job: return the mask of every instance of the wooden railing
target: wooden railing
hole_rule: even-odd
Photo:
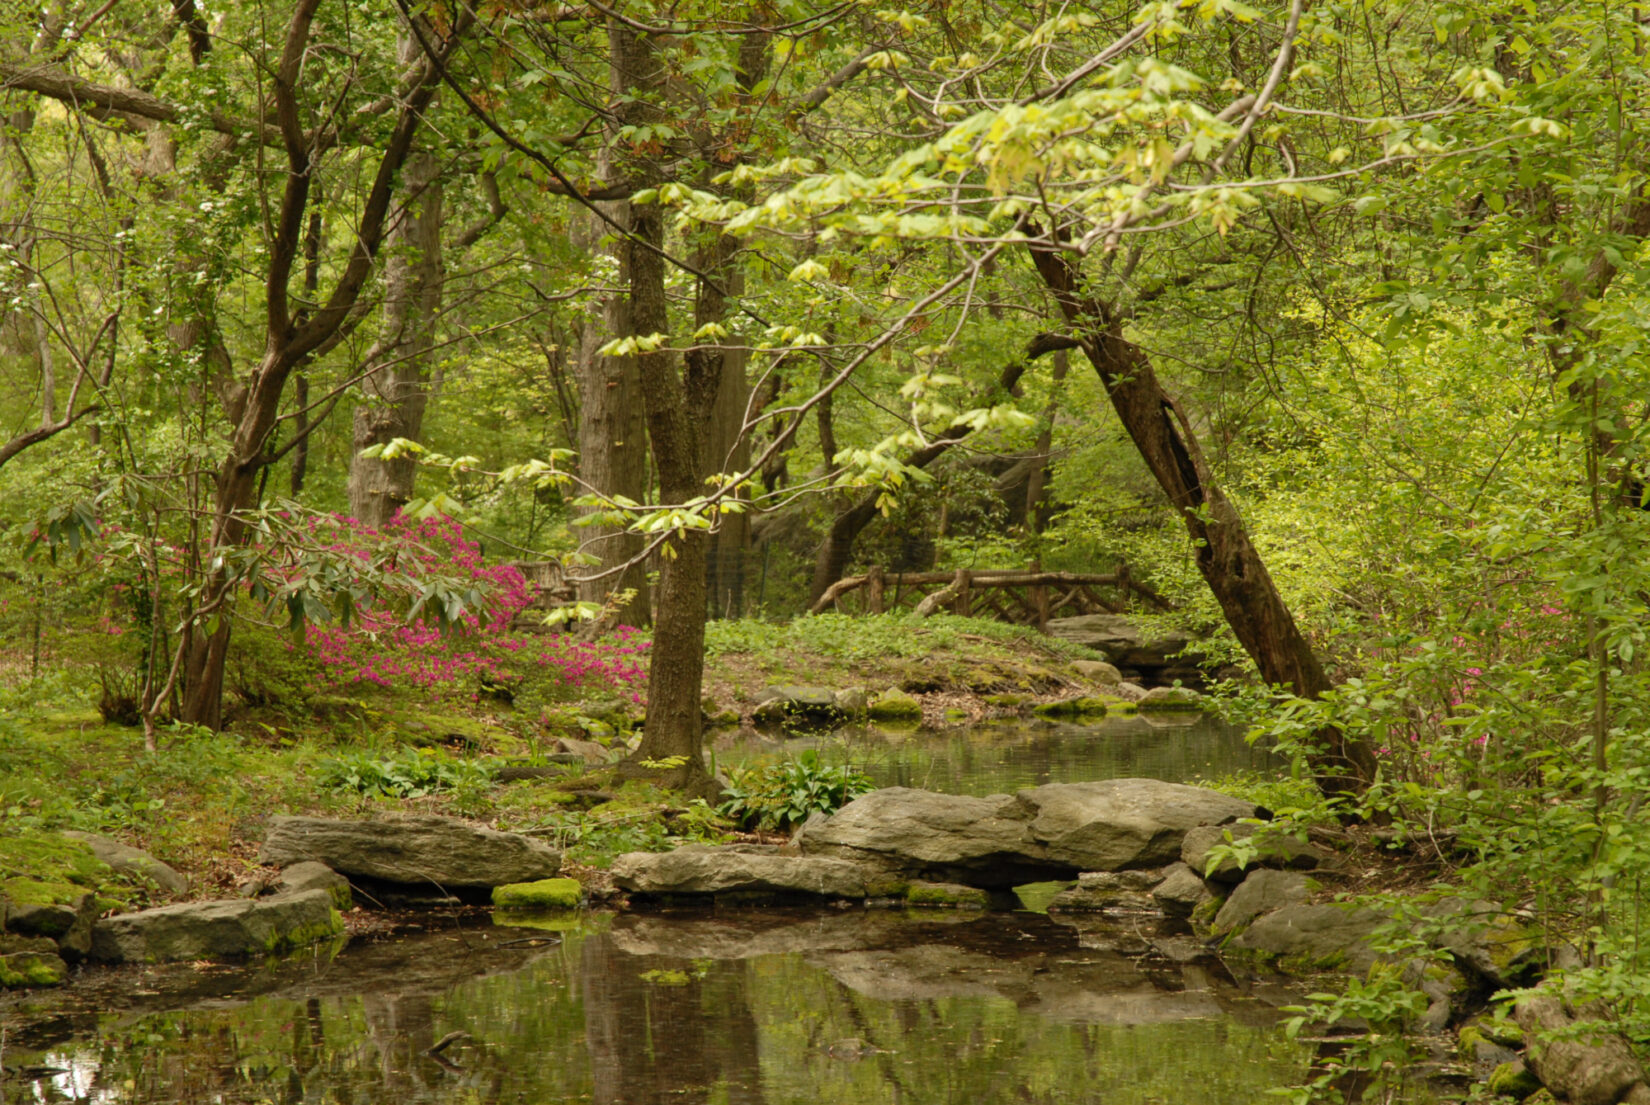
[[[882,613],[910,604],[918,615],[928,616],[943,609],[962,615],[990,612],[1005,621],[1045,628],[1050,618],[1064,614],[1123,613],[1129,595],[1137,595],[1161,610],[1172,609],[1169,603],[1149,586],[1133,578],[1124,563],[1112,575],[1048,571],[1035,567],[1022,570],[971,570],[889,573],[876,566],[864,575],[843,578],[831,586],[809,610],[816,614],[840,605],[843,596],[861,590],[861,609],[870,613]],[[1114,598],[1104,598],[1097,589],[1111,589]]]

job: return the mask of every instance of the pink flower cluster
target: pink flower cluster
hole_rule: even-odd
[[[534,602],[535,593],[513,565],[485,565],[478,545],[465,536],[461,524],[449,518],[412,519],[399,516],[382,532],[339,518],[345,536],[330,549],[365,559],[388,543],[397,569],[413,577],[440,575],[472,580],[486,589],[486,611],[467,610],[455,625],[442,632],[432,620],[411,620],[382,604],[360,608],[348,629],[335,624],[306,626],[305,647],[321,664],[331,686],[369,683],[381,686],[409,685],[436,691],[476,693],[484,680],[506,685],[538,669],[576,687],[597,687],[627,693],[638,703],[647,677],[644,656],[649,643],[628,626],[600,641],[578,640],[566,635],[511,634],[511,621]]]

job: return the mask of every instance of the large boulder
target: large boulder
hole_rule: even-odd
[[[187,893],[189,885],[187,878],[173,868],[144,851],[98,834],[78,831],[64,831],[61,836],[86,844],[96,858],[117,872],[153,882],[170,894],[177,895]]]
[[[1120,668],[1160,670],[1170,666],[1170,657],[1182,652],[1193,640],[1190,634],[1175,628],[1149,630],[1125,615],[1093,614],[1052,619],[1048,623],[1048,631],[1053,636],[1080,644],[1105,654],[1110,662]],[[1183,667],[1188,661],[1182,658],[1174,662]]]
[[[623,890],[645,895],[748,893],[805,894],[830,898],[858,899],[897,892],[902,887],[885,872],[850,860],[819,855],[781,854],[777,846],[737,845],[721,847],[688,845],[667,853],[631,853],[617,857],[611,870],[615,882]]]
[[[1065,865],[1048,863],[1045,850],[1030,833],[1030,810],[1019,799],[1004,795],[978,797],[943,794],[913,788],[894,787],[878,790],[854,800],[825,821],[809,823],[797,837],[803,853],[847,858],[934,881],[1003,888],[1039,879],[1072,874]]]
[[[1194,826],[1226,823],[1258,814],[1255,805],[1206,789],[1145,779],[1122,779],[1099,782],[1045,785],[1008,796],[969,797],[905,788],[886,788],[856,799],[828,819],[808,823],[796,839],[803,853],[833,855],[868,862],[911,877],[963,883],[988,889],[1009,887],[1040,879],[1074,878],[1078,873],[1161,866],[1178,859],[1185,833]]]
[[[261,862],[283,867],[305,861],[317,861],[346,876],[441,889],[490,889],[498,885],[535,881],[559,874],[562,855],[539,840],[518,834],[494,831],[451,818],[430,815],[367,821],[278,816],[271,818],[269,832],[259,856]]]
[[[1127,778],[1084,783],[1050,784],[1019,792],[1019,800],[1035,811],[1030,834],[1045,847],[1048,859],[1086,871],[1112,871],[1130,868],[1162,866],[1179,859],[1185,832],[1198,826],[1221,825],[1258,815],[1256,805],[1212,790],[1151,779]]]
[[[186,903],[114,916],[97,922],[93,931],[92,958],[108,962],[148,962],[255,957],[289,950],[340,934],[344,927],[327,890],[318,889],[251,900],[242,899]]]

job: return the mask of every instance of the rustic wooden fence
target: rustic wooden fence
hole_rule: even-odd
[[[945,609],[961,615],[993,613],[1001,620],[1045,628],[1050,618],[1071,615],[1124,612],[1128,597],[1137,595],[1159,609],[1168,610],[1171,605],[1150,587],[1132,577],[1126,564],[1120,564],[1113,574],[1100,574],[1044,571],[1037,567],[1021,570],[969,570],[891,573],[874,566],[864,575],[847,577],[832,585],[811,608],[812,614],[838,607],[846,595],[860,591],[859,606],[863,612],[881,613],[908,606],[924,617]]]

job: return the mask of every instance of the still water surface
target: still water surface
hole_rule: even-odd
[[[1277,1031],[1278,1009],[1300,994],[1269,979],[1235,976],[1184,933],[1151,918],[842,909],[786,911],[727,908],[677,913],[598,913],[476,927],[433,916],[426,932],[335,948],[259,968],[177,967],[91,971],[77,986],[1,1006],[5,1104],[53,1102],[367,1105],[598,1102],[608,1105],[833,1105],[973,1103],[1247,1105],[1304,1075],[1311,1052]],[[865,733],[826,739],[830,752],[865,764],[881,781],[973,793],[1120,775],[1208,776],[1265,763],[1234,734],[1209,722],[1164,729],[1136,720],[1093,727],[1019,725],[891,738]],[[722,755],[761,756],[772,748],[749,737]]]
[[[742,764],[816,747],[831,762],[850,762],[866,771],[879,786],[908,786],[961,794],[1006,793],[1051,782],[1075,782],[1127,777],[1144,777],[1176,782],[1212,779],[1242,771],[1286,771],[1288,763],[1247,743],[1242,730],[1202,713],[1107,718],[1094,724],[1077,725],[1038,720],[1014,720],[940,731],[857,728],[811,737],[784,738],[744,731],[716,735],[711,742],[719,763]]]

